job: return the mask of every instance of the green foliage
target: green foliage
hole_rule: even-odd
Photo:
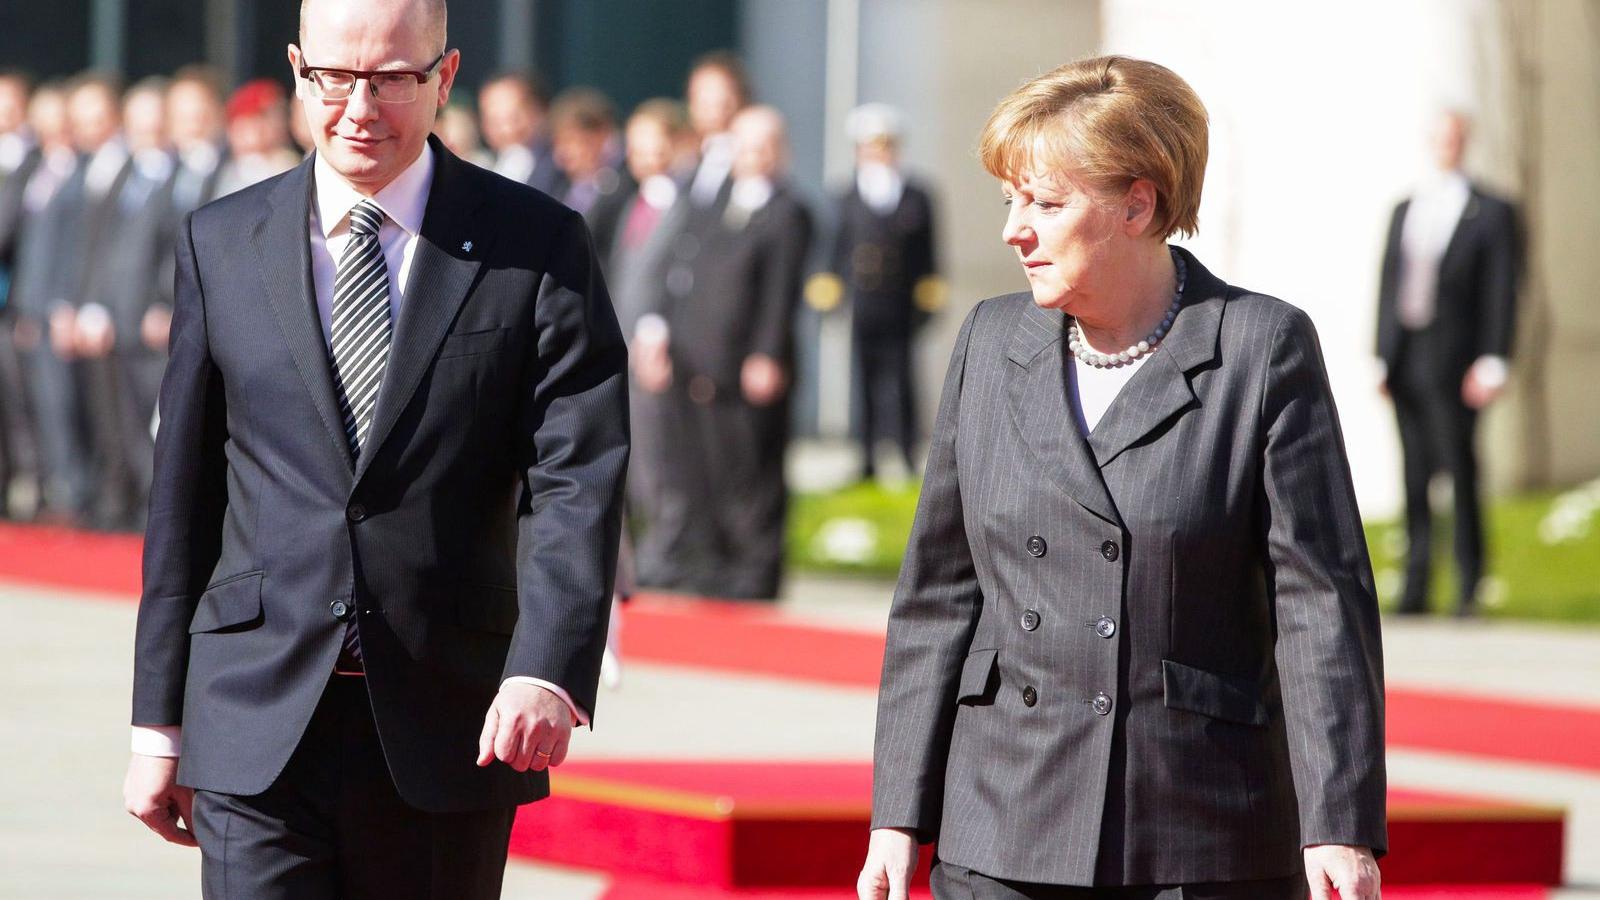
[[[1545,494],[1503,499],[1488,509],[1490,573],[1482,589],[1483,614],[1487,617],[1600,623],[1600,500],[1574,503],[1585,496],[1580,490],[1564,496]],[[796,569],[811,572],[895,578],[910,533],[919,484],[888,488],[866,482],[833,492],[795,495],[791,503],[788,540],[789,563]],[[1388,520],[1366,527],[1382,608],[1392,611],[1400,591],[1404,541],[1403,526]],[[1455,587],[1450,542],[1451,522],[1446,517],[1435,525],[1435,574],[1432,604],[1441,613],[1454,609]]]

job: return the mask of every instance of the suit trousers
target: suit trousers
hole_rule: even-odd
[[[912,371],[911,333],[909,329],[897,333],[857,331],[853,334],[855,399],[863,451],[863,476],[870,477],[875,473],[874,448],[878,441],[887,437],[896,443],[908,470],[915,471],[916,429]]]
[[[15,344],[13,333],[14,317],[0,310],[0,514],[17,518],[30,517],[37,502],[40,463],[22,356]],[[32,501],[21,501],[12,491],[20,491],[31,486]],[[18,508],[10,508],[14,499],[18,499]]]
[[[1426,606],[1432,559],[1433,522],[1428,488],[1434,474],[1447,471],[1452,481],[1455,513],[1453,546],[1458,574],[1459,603],[1463,609],[1471,609],[1484,567],[1484,546],[1475,438],[1477,414],[1461,400],[1461,381],[1454,369],[1443,365],[1443,349],[1438,328],[1404,333],[1402,348],[1388,382],[1395,409],[1402,450],[1408,547],[1401,610],[1422,611]]]
[[[409,806],[400,797],[389,775],[372,716],[364,677],[333,676],[302,740],[282,773],[262,795],[242,796],[196,791],[193,826],[202,851],[202,892],[205,900],[423,900],[487,900],[499,897],[515,807],[450,814],[427,813]]]
[[[758,408],[737,397],[718,397],[701,402],[676,383],[664,396],[666,476],[660,487],[657,510],[638,552],[641,582],[665,589],[733,599],[775,599],[781,578],[787,498],[783,467],[788,430],[786,402]]]
[[[54,514],[75,517],[85,512],[91,498],[92,476],[85,441],[76,363],[58,357],[48,343],[47,326],[42,344],[24,354],[24,375],[33,412],[41,472],[44,507]]]
[[[1299,874],[1277,879],[1180,885],[1108,886],[1083,887],[1026,883],[991,878],[963,867],[937,861],[932,872],[931,885],[935,900],[1306,900],[1309,890],[1306,880]]]

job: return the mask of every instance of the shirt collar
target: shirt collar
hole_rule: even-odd
[[[351,209],[363,200],[370,199],[392,220],[410,235],[419,235],[431,186],[435,160],[431,146],[426,144],[417,159],[393,180],[370,198],[357,191],[318,154],[313,164],[313,175],[315,187],[315,201],[320,227],[325,238],[329,236],[346,220]]]

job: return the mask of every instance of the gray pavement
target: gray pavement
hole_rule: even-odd
[[[198,897],[196,852],[163,844],[122,811],[119,791],[126,760],[133,603],[89,595],[0,584],[0,722],[0,757],[7,761],[0,783],[0,897],[21,900],[108,900]],[[596,730],[574,738],[575,758],[870,759],[874,692],[629,662],[621,689],[602,696]],[[1390,682],[1526,699],[1535,696],[1600,707],[1600,629],[1563,629],[1499,624],[1407,621],[1386,623],[1386,654]],[[1559,893],[1562,898],[1600,898],[1600,774],[1404,750],[1389,754],[1393,784],[1569,806],[1568,873],[1575,889]],[[792,582],[783,605],[798,615],[862,629],[882,628],[892,587],[878,582],[807,578]],[[508,869],[505,897],[589,900],[604,891],[605,879],[592,873],[515,863]]]

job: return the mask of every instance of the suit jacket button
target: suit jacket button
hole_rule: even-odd
[[[1038,558],[1045,555],[1047,548],[1045,540],[1037,534],[1028,538],[1026,544],[1027,552],[1033,557]]]
[[[1101,716],[1106,716],[1113,710],[1113,700],[1109,695],[1103,692],[1099,692],[1092,698],[1091,703],[1093,709],[1095,713]]]
[[[1032,685],[1023,687],[1022,694],[1022,701],[1025,706],[1030,708],[1036,705],[1038,697],[1036,689]]]
[[[1026,631],[1030,632],[1036,630],[1042,621],[1039,613],[1032,609],[1027,609],[1021,617],[1021,627]]]
[[[359,503],[352,503],[347,509],[347,516],[350,521],[359,523],[368,517],[368,511],[364,505]]]
[[[1115,562],[1119,556],[1119,549],[1117,543],[1113,541],[1107,540],[1101,546],[1101,555],[1109,562]]]
[[[1116,624],[1114,620],[1107,616],[1101,616],[1095,623],[1095,631],[1100,637],[1109,639],[1116,634]]]
[[[346,602],[342,600],[336,600],[331,602],[330,609],[334,617],[340,621],[349,621],[353,612],[353,608]]]

